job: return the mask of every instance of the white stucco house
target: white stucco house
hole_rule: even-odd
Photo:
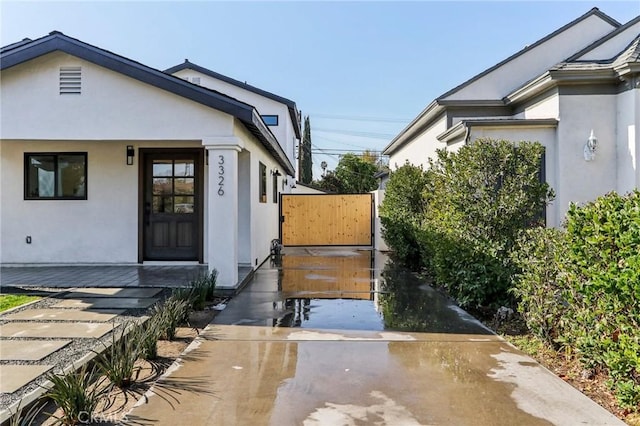
[[[234,287],[238,281],[238,266],[254,268],[269,256],[271,239],[278,237],[279,193],[289,193],[295,181],[294,152],[300,138],[300,118],[295,102],[186,62],[163,72],[57,32],[35,40],[26,39],[2,48],[0,59],[0,117],[0,262],[4,265],[37,264],[138,264],[148,262],[195,262],[217,269],[219,287]]]
[[[544,176],[556,193],[556,199],[547,209],[547,226],[560,226],[570,203],[589,201],[612,190],[624,193],[640,186],[640,15],[623,25],[597,9],[593,9],[543,38],[435,99],[404,129],[392,140],[382,153],[389,156],[392,169],[407,162],[427,166],[429,157],[434,158],[436,149],[456,150],[478,138],[487,137],[517,141],[538,141],[545,146]],[[589,142],[592,131],[597,141],[595,145]]]

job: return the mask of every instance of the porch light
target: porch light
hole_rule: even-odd
[[[278,177],[278,176],[282,176],[278,169],[274,169],[276,170],[271,170],[271,175]]]
[[[134,160],[135,152],[134,148],[132,145],[128,145],[126,148],[126,164],[128,165],[132,165],[134,164]]]
[[[585,144],[583,149],[584,157],[585,161],[593,161],[595,158],[595,153],[597,146],[598,139],[594,134],[593,128],[589,137],[586,144]]]

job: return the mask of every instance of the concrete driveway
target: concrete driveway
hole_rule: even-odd
[[[386,261],[368,251],[316,249],[294,249],[286,252],[279,265],[265,265],[258,270],[249,286],[231,302],[165,377],[127,417],[127,424],[262,425],[610,425],[623,423],[598,405],[491,332],[430,288],[417,282],[405,271],[389,266],[382,271]]]

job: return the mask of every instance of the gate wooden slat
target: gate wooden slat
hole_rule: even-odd
[[[281,215],[284,220],[281,224],[281,234],[283,246],[372,246],[372,194],[283,194],[281,200]]]

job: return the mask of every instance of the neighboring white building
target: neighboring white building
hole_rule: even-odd
[[[434,100],[385,148],[383,154],[390,156],[390,167],[395,168],[407,162],[427,166],[429,158],[435,158],[436,149],[457,150],[466,143],[482,137],[520,141],[539,141],[546,149],[544,176],[556,193],[556,199],[547,210],[547,225],[560,227],[570,202],[586,202],[613,190],[623,193],[640,187],[640,46],[640,16],[623,25],[595,8],[582,16]],[[592,131],[598,142],[594,153],[585,147]]]
[[[148,261],[189,261],[203,263],[218,270],[220,287],[233,287],[238,283],[238,266],[256,267],[269,256],[271,239],[278,237],[279,192],[289,193],[295,180],[294,151],[300,136],[299,115],[294,102],[187,63],[163,72],[56,32],[42,38],[24,41],[1,48],[0,194],[0,262],[4,264],[133,264]]]

